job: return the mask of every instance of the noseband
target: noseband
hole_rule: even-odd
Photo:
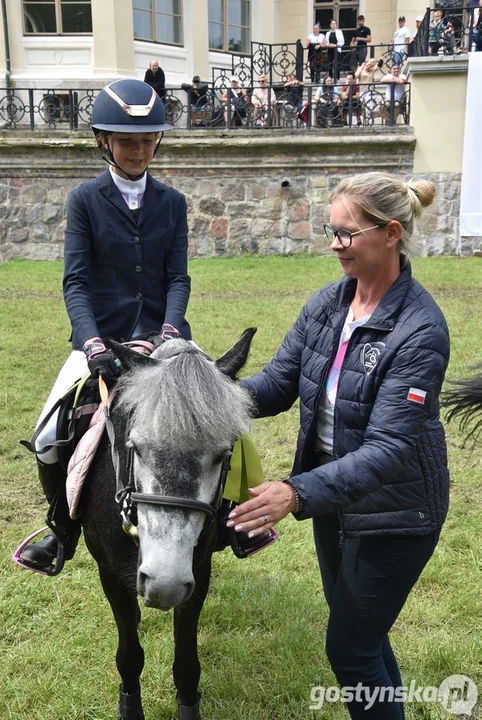
[[[137,537],[137,504],[158,505],[203,512],[207,516],[202,531],[206,532],[221,504],[227,475],[230,467],[231,452],[226,454],[222,462],[216,493],[212,504],[188,498],[156,494],[140,493],[136,492],[133,470],[133,449],[128,448],[128,484],[124,487],[117,468],[116,473],[117,489],[115,497],[116,501],[121,507],[120,513],[124,531],[131,536]]]

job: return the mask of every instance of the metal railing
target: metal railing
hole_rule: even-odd
[[[210,129],[301,129],[382,125],[409,124],[410,110],[410,85],[375,82],[363,85],[347,85],[343,93],[344,82],[333,85],[307,85],[303,87],[285,87],[281,84],[268,86],[265,96],[258,86],[243,88],[243,93],[239,98],[230,93],[229,86],[202,87],[202,97],[195,97],[190,90],[171,88],[167,90],[165,98],[166,121],[176,128],[185,130]],[[5,88],[0,90],[0,125],[5,130],[54,130],[85,131],[89,129],[93,104],[100,89],[72,90]]]
[[[433,9],[427,9],[424,18],[411,46],[411,55],[415,57],[434,55],[453,55],[466,53],[470,51],[482,51],[482,8],[458,6],[454,4],[452,7]]]

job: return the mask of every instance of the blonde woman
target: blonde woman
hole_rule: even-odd
[[[232,511],[229,525],[256,538],[291,513],[300,521],[311,519],[325,596],[330,609],[326,641],[327,656],[341,687],[364,687],[374,702],[368,707],[364,694],[345,699],[351,718],[358,720],[402,720],[403,706],[394,689],[404,687],[388,635],[410,592],[435,549],[448,508],[449,479],[445,437],[439,414],[439,397],[449,357],[449,332],[442,312],[426,289],[413,276],[407,255],[416,217],[434,200],[435,186],[427,181],[404,182],[384,173],[373,172],[344,179],[331,195],[330,223],[325,226],[326,236],[339,261],[343,278],[322,288],[308,301],[271,362],[259,373],[241,383],[255,398],[259,418],[285,412],[300,398],[300,430],[292,475],[282,482],[266,482],[250,492],[251,499]],[[383,697],[376,691],[386,687]]]
[[[259,78],[259,87],[254,90],[251,96],[251,100],[256,110],[256,117],[257,115],[256,125],[267,127],[268,125],[269,115],[268,111],[270,108],[271,120],[276,109],[276,96],[273,89],[268,87],[268,79],[266,75],[261,75]]]

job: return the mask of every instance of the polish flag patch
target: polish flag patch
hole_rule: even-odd
[[[423,390],[416,388],[411,387],[408,392],[407,399],[420,404],[424,404],[427,392]]]

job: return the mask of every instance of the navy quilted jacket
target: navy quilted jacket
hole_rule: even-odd
[[[341,333],[357,281],[349,278],[325,286],[308,301],[275,356],[263,371],[242,383],[255,396],[260,417],[273,415],[289,409],[300,397],[300,428],[291,482],[298,492],[303,505],[298,520],[338,511],[343,531],[349,537],[373,534],[428,534],[441,527],[447,513],[449,482],[445,436],[439,417],[439,395],[449,358],[449,334],[443,314],[431,296],[411,275],[410,263],[402,255],[402,272],[383,298],[366,325],[356,328],[350,340],[341,370],[334,413],[334,460],[328,464],[313,468],[318,404],[337,351]]]

